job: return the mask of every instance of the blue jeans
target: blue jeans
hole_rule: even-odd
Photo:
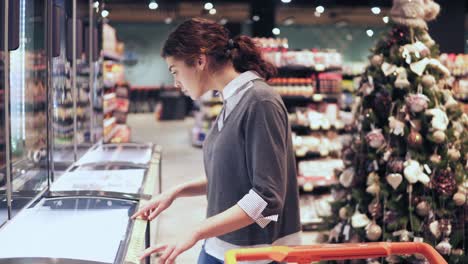
[[[224,262],[219,260],[216,258],[206,253],[204,246],[203,247],[200,253],[198,260],[198,264],[224,264]]]

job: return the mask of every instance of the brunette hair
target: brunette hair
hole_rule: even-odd
[[[229,31],[223,26],[213,21],[199,18],[192,18],[179,25],[169,36],[162,49],[161,56],[165,58],[170,56],[175,58],[184,60],[187,65],[194,66],[199,55],[206,54],[209,59],[209,69],[218,69],[231,61],[236,71],[241,73],[247,71],[252,70],[256,72],[262,77],[267,80],[276,75],[276,69],[274,65],[264,60],[259,49],[255,43],[250,37],[243,35],[238,36],[232,39],[229,38]]]

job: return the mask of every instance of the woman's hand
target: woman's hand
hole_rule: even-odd
[[[174,191],[170,191],[168,192],[164,192],[152,199],[144,206],[132,216],[132,219],[136,219],[137,217],[141,217],[142,219],[151,221],[152,220],[158,216],[161,212],[168,208],[172,204],[175,199],[176,196]]]
[[[140,261],[144,260],[146,257],[156,253],[163,253],[159,257],[158,264],[171,264],[175,263],[175,259],[181,254],[191,248],[197,243],[199,239],[197,235],[194,233],[189,236],[185,236],[182,240],[175,244],[169,245],[160,245],[148,248],[144,251],[140,257]]]

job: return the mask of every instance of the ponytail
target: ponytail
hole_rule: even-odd
[[[260,76],[267,80],[273,77],[277,74],[277,70],[275,66],[271,63],[267,61],[263,58],[260,50],[252,38],[244,35],[240,35],[232,40],[235,44],[236,48],[231,51],[231,56],[234,67],[238,72],[253,71],[257,72]]]

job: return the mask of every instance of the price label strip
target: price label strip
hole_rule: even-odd
[[[144,250],[146,249],[145,240],[146,227],[148,223],[144,220],[137,219],[134,224],[132,234],[127,252],[124,263],[127,264],[140,264],[139,257]]]

